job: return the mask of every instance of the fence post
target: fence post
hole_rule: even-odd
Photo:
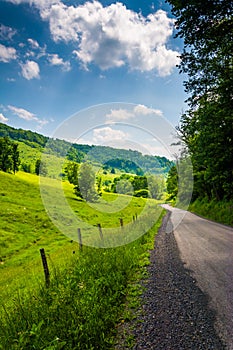
[[[46,287],[48,288],[50,284],[50,275],[48,266],[46,257],[44,248],[41,248],[40,251],[42,262],[44,270],[45,279]]]
[[[81,229],[79,227],[78,229],[78,240],[80,251],[82,251],[83,244],[82,243]]]
[[[120,218],[120,225],[123,230],[123,220],[124,219]]]
[[[103,235],[102,231],[101,224],[96,225],[98,226],[101,240],[103,240]]]

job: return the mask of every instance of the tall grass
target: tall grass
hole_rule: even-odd
[[[225,201],[217,201],[213,200],[209,201],[205,198],[206,199],[199,199],[194,202],[190,204],[189,209],[190,211],[203,216],[206,218],[213,220],[220,223],[228,225],[233,226],[233,202]]]
[[[60,233],[50,220],[41,201],[37,176],[20,172],[15,175],[0,173],[0,191],[1,209],[0,236],[0,349],[44,349],[48,350],[61,349],[110,349],[114,342],[114,337],[117,323],[124,320],[124,304],[134,289],[131,284],[136,285],[141,275],[145,271],[144,267],[148,262],[148,249],[152,249],[154,238],[159,222],[144,235],[131,243],[115,248],[102,249],[92,248],[84,246],[82,252],[78,250],[78,244]],[[115,200],[115,195],[111,194],[104,196],[107,202],[100,203],[100,211],[91,208],[84,202],[76,201],[71,184],[63,183],[67,200],[74,211],[93,225],[101,223],[104,229],[108,227],[118,229],[120,216],[124,219],[124,223],[132,222],[132,215],[138,214],[138,220],[119,234],[126,243],[131,234],[134,239],[136,230],[140,230],[143,225],[147,224],[151,227],[149,221],[156,222],[155,218],[159,216],[161,211],[154,201],[149,201],[148,210],[141,220],[141,213],[145,206],[145,199],[134,197],[126,207],[118,213],[103,213],[110,203]],[[43,273],[39,252],[40,247],[45,248],[51,273],[51,284],[49,289],[44,286]],[[57,180],[47,179],[48,186],[56,186]],[[128,199],[122,197],[122,203]]]
[[[153,246],[154,236],[160,223],[158,224],[138,240],[127,245],[116,248],[102,249],[84,247],[83,251],[74,256],[73,262],[64,270],[56,270],[49,289],[43,286],[38,291],[33,293],[26,299],[19,296],[15,301],[14,308],[9,311],[5,310],[4,316],[0,325],[0,349],[42,349],[46,350],[59,349],[87,350],[98,349],[109,349],[113,348],[116,326],[123,317],[124,304],[130,291],[130,285],[137,282],[145,271],[145,266],[148,262],[149,251]]]

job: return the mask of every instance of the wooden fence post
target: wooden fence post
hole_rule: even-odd
[[[103,240],[103,235],[102,231],[101,224],[96,225],[98,226],[101,240]]]
[[[46,287],[49,287],[50,283],[50,277],[49,270],[46,257],[44,248],[41,248],[40,251],[42,262],[44,270],[45,278]]]
[[[82,243],[81,229],[79,227],[78,229],[78,240],[80,251],[82,251],[83,244]]]
[[[120,223],[122,230],[123,228],[123,220],[124,219],[120,218]]]

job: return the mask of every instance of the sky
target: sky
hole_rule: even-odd
[[[183,76],[179,75],[177,66],[183,43],[180,39],[174,39],[174,22],[169,5],[162,1],[124,0],[116,2],[107,0],[92,1],[74,0],[0,0],[0,121],[14,127],[35,131],[48,136],[63,138],[80,143],[99,144],[110,144],[114,146],[141,150],[144,153],[164,155],[172,158],[165,149],[171,141],[169,137],[178,123],[181,114],[185,106],[185,96],[183,86]]]

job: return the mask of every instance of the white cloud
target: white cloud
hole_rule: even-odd
[[[73,6],[69,6],[58,0],[7,0],[17,4],[25,2],[35,5],[40,11],[40,14],[43,20],[48,20],[51,34],[55,41],[60,41],[76,43],[76,48],[73,52],[87,70],[89,64],[94,63],[103,70],[126,65],[132,70],[147,71],[156,70],[160,76],[166,76],[172,73],[173,69],[179,61],[179,52],[166,48],[166,45],[173,32],[174,19],[168,17],[166,11],[160,10],[145,17],[141,14],[135,12],[126,8],[126,6],[119,2],[113,3],[105,7],[98,1],[87,1],[83,5]]]
[[[7,47],[1,44],[0,45],[0,61],[3,62],[7,63],[8,62],[17,58],[16,52],[15,48],[11,47]]]
[[[8,117],[7,119],[1,112],[0,114],[0,122],[3,122],[4,123],[8,121]]]
[[[106,123],[110,123],[125,122],[135,118],[148,115],[152,115],[161,116],[163,115],[162,111],[158,109],[148,108],[147,106],[139,104],[140,105],[135,106],[132,111],[131,111],[124,109],[118,109],[114,110],[114,109],[108,114],[106,116]]]
[[[119,110],[111,110],[111,113],[107,114],[106,117],[106,122],[109,123],[119,122],[126,121],[132,118],[134,118],[134,114],[126,110],[122,109],[117,109]]]
[[[22,108],[19,108],[11,105],[7,105],[8,109],[15,115],[22,119],[26,120],[27,121],[34,121],[38,123],[40,129],[49,122],[47,120],[38,118],[35,114],[26,110]]]
[[[30,38],[27,40],[32,47],[33,49],[37,49],[40,48],[40,47],[37,41],[33,39]]]
[[[34,120],[38,120],[38,119],[35,114],[32,113],[22,108],[20,108],[10,105],[8,105],[8,109],[11,111],[20,118],[28,121]]]
[[[120,130],[113,129],[110,127],[102,127],[104,128],[94,129],[93,132],[93,143],[102,144],[111,143],[114,141],[121,141],[126,139],[130,136],[128,134]]]
[[[158,109],[148,108],[147,106],[139,104],[140,105],[135,106],[134,110],[135,114],[140,115],[147,115],[154,114],[160,116],[164,115],[163,114],[162,111]]]
[[[48,57],[50,64],[56,66],[61,66],[64,71],[70,71],[71,68],[70,63],[69,61],[65,61],[61,58],[57,55],[59,54],[49,54]]]
[[[16,30],[10,27],[6,26],[2,24],[0,24],[0,40],[11,40],[12,38],[17,32]]]
[[[179,53],[175,51],[169,50],[165,46],[173,31],[174,20],[168,17],[165,11],[160,10],[145,17],[128,9],[121,3],[116,3],[104,8],[100,2],[95,1],[86,3],[77,7],[67,6],[60,2],[46,9],[41,11],[42,18],[48,20],[50,24],[50,31],[55,41],[61,40],[77,42],[78,46],[74,52],[78,58],[86,66],[90,63],[95,63],[103,70],[128,64],[131,69],[143,71],[148,71],[156,69],[161,76],[169,75],[179,60],[177,57]]]
[[[37,80],[40,76],[40,69],[38,63],[34,62],[36,61],[31,61],[29,60],[25,62],[27,63],[21,64],[22,74],[22,75],[25,79],[30,80],[34,78],[37,78]]]

